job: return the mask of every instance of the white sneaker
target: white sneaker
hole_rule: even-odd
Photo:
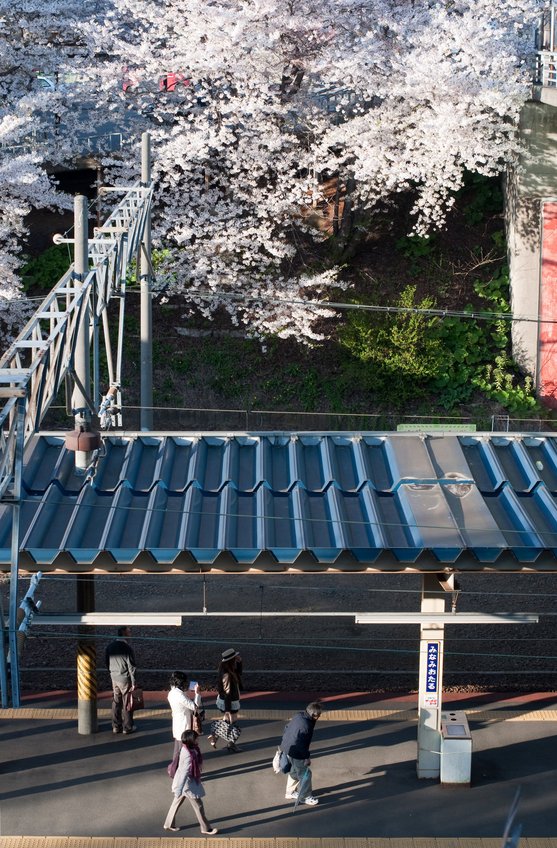
[[[294,792],[285,794],[285,799],[293,800],[297,800],[299,795],[298,791],[294,791]]]
[[[318,799],[313,796],[308,796],[300,801],[300,802],[309,806],[313,806],[318,805],[319,802]]]

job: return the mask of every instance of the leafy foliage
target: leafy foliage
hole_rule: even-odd
[[[341,5],[317,0],[208,3],[204,0],[168,0],[162,5],[145,0],[107,0],[69,5],[62,0],[15,4],[0,0],[2,47],[0,62],[0,136],[9,151],[0,161],[0,261],[5,297],[17,290],[18,251],[28,210],[67,203],[46,171],[52,166],[70,167],[83,154],[84,138],[106,125],[123,131],[132,149],[144,129],[153,136],[153,177],[158,188],[154,239],[171,251],[166,262],[168,293],[186,297],[208,318],[226,309],[233,321],[253,335],[275,334],[314,343],[331,333],[335,310],[302,301],[323,300],[332,284],[341,285],[338,266],[306,269],[298,249],[301,239],[321,243],[324,233],[310,222],[335,210],[335,226],[342,228],[355,212],[367,212],[403,194],[412,194],[412,227],[422,237],[442,226],[468,171],[490,176],[500,174],[518,153],[517,126],[520,109],[530,93],[531,26],[539,6],[538,0],[462,0],[433,2],[406,0],[369,0]],[[107,181],[129,183],[138,180],[137,158],[126,153],[101,157]],[[49,86],[38,86],[37,68]],[[471,220],[483,210],[471,208]]]
[[[449,410],[469,400],[475,391],[480,391],[512,412],[526,412],[537,408],[532,380],[527,376],[521,383],[518,371],[508,352],[510,345],[510,323],[503,319],[488,321],[455,317],[438,318],[411,311],[397,314],[381,314],[358,311],[349,315],[346,325],[340,334],[340,342],[353,358],[369,367],[365,379],[369,389],[377,391],[394,407],[399,407],[408,401],[434,393],[439,404]],[[508,271],[503,267],[490,282],[476,282],[475,289],[477,294],[492,305],[496,312],[508,312]],[[407,286],[395,306],[410,310],[416,307],[427,311],[435,305],[430,297],[415,303],[415,286]]]
[[[50,290],[58,281],[68,269],[73,260],[68,249],[69,245],[53,245],[45,250],[41,255],[26,262],[21,271],[22,278],[25,292],[33,289]]]

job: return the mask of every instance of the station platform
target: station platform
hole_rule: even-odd
[[[520,848],[557,848],[557,693],[445,695],[444,706],[467,712],[473,739],[471,787],[445,787],[436,780],[419,780],[416,775],[417,696],[376,696],[365,693],[245,693],[242,699],[240,753],[231,754],[202,740],[206,813],[220,834],[202,838],[188,803],[178,812],[179,833],[166,833],[161,826],[171,800],[170,781],[165,770],[173,752],[166,692],[146,693],[146,708],[136,714],[137,732],[129,736],[111,734],[110,692],[98,695],[99,732],[85,736],[77,733],[77,704],[73,693],[55,692],[24,697],[22,708],[0,710],[0,848],[231,848],[498,848],[517,787],[521,793],[516,821],[523,827]],[[297,710],[319,696],[326,709],[314,732],[312,771],[318,807],[295,806],[284,797],[286,777],[272,773],[271,761],[286,722]],[[215,715],[213,696],[206,694],[207,721]]]

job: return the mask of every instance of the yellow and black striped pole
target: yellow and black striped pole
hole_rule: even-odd
[[[90,627],[80,626],[77,653],[78,728],[78,734],[89,735],[98,732],[97,703],[96,647],[94,630]],[[79,612],[93,612],[95,607],[94,575],[77,575],[76,582],[77,607]]]

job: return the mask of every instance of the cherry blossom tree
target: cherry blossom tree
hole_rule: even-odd
[[[414,199],[415,231],[424,234],[442,225],[466,170],[492,175],[504,170],[517,154],[517,117],[529,91],[534,22],[539,0],[364,0],[343,0],[334,4],[313,0],[168,0],[156,4],[143,0],[100,0],[79,6],[70,22],[79,50],[58,44],[55,57],[62,68],[78,69],[82,82],[80,98],[95,102],[86,119],[73,95],[62,91],[56,100],[60,123],[68,130],[53,155],[72,157],[79,126],[93,114],[97,125],[110,122],[132,136],[149,127],[153,137],[154,177],[157,187],[156,241],[168,251],[158,279],[168,293],[177,293],[207,316],[222,308],[249,333],[320,339],[324,323],[335,311],[306,302],[326,299],[330,286],[345,287],[338,269],[326,262],[306,264],[308,243],[326,238],[305,213],[321,203],[323,179],[334,179],[354,214],[409,191]],[[56,19],[59,3],[29,3],[24,26],[37,37],[42,15],[43,44],[50,14]],[[134,156],[119,156],[103,161],[116,180],[137,179]],[[17,115],[15,90],[8,90],[9,120]],[[33,51],[26,53],[21,75],[30,75]],[[34,92],[30,108],[44,112]]]
[[[82,96],[75,86],[68,88],[63,82],[73,74],[75,55],[85,51],[79,44],[78,17],[69,12],[65,2],[22,2],[15,4],[0,0],[0,169],[0,190],[3,200],[0,206],[0,310],[1,332],[5,339],[13,335],[31,308],[22,295],[19,272],[23,263],[22,248],[26,235],[25,218],[34,208],[69,208],[71,200],[58,192],[49,171],[55,164],[70,165],[78,150],[77,128],[81,126]]]

